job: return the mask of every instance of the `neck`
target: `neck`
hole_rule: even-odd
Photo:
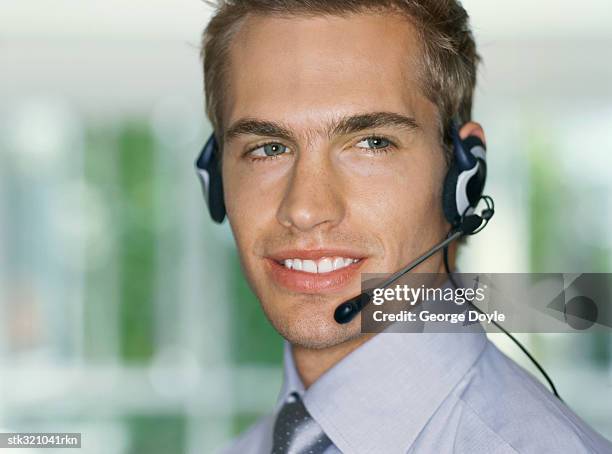
[[[295,345],[292,346],[292,351],[293,357],[297,371],[306,389],[328,370],[341,360],[368,340],[372,338],[375,334],[362,334],[357,337],[334,346],[322,349],[313,349]]]

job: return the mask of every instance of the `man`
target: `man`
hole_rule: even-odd
[[[451,157],[450,124],[457,119],[462,140],[472,136],[485,140],[483,129],[470,118],[478,57],[465,10],[454,0],[230,0],[222,2],[204,34],[203,51],[208,114],[218,142],[225,207],[247,278],[270,322],[286,340],[285,383],[275,411],[241,436],[227,451],[236,453],[333,452],[359,453],[450,452],[475,453],[612,452],[609,443],[591,430],[563,404],[487,341],[485,334],[361,334],[359,317],[342,326],[333,319],[336,306],[360,292],[360,274],[395,272],[445,237],[450,227],[442,208],[442,187]],[[417,267],[419,272],[445,272],[439,253]]]

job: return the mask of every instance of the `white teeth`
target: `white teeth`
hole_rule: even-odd
[[[340,269],[344,267],[344,259],[340,257],[336,257],[333,262],[333,269],[335,270]]]
[[[330,258],[325,258],[320,260],[317,267],[318,269],[318,273],[324,273],[331,272],[333,269],[332,259]]]
[[[317,265],[315,261],[311,260],[303,260],[302,264],[303,268],[301,269],[305,272],[312,273],[317,273]]]
[[[287,259],[283,260],[283,264],[286,268],[311,273],[326,273],[346,267],[354,263],[358,262],[358,259],[338,257],[325,257],[317,261],[313,260],[304,260],[296,258],[294,259]]]

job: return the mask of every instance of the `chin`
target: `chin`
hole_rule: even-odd
[[[293,345],[311,349],[324,349],[336,346],[357,337],[361,336],[360,327],[361,329],[360,317],[358,317],[350,323],[346,325],[341,325],[335,322],[332,314],[321,313],[312,311],[311,308],[304,308],[305,314],[299,314],[303,311],[295,311],[290,314],[284,314],[280,316],[271,316],[271,314],[266,313],[270,321],[279,334]]]

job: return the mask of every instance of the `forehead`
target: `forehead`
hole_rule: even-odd
[[[283,121],[288,124],[303,124],[353,112],[388,111],[417,116],[424,99],[418,87],[419,46],[417,33],[406,18],[393,14],[362,13],[344,16],[296,17],[264,16],[249,16],[233,38],[229,54],[229,67],[224,112],[225,126],[241,118],[251,117]]]

